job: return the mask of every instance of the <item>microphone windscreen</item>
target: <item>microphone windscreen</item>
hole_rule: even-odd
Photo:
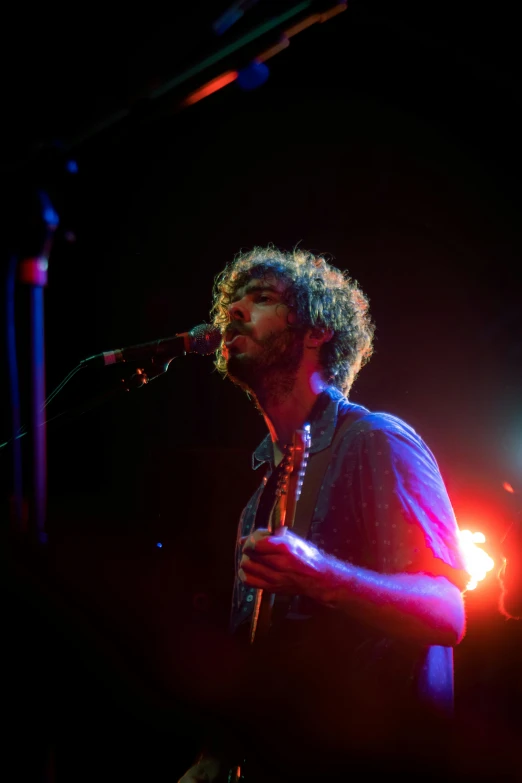
[[[189,331],[190,351],[202,355],[206,355],[214,353],[220,345],[222,338],[221,330],[214,326],[206,324],[200,324]]]

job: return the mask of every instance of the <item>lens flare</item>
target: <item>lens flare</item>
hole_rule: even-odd
[[[487,573],[493,569],[494,565],[493,559],[481,548],[476,544],[484,544],[487,540],[482,532],[474,532],[466,529],[464,530],[459,530],[460,548],[464,561],[466,569],[471,578],[465,590],[472,590],[476,588],[479,581],[481,581],[486,577]]]

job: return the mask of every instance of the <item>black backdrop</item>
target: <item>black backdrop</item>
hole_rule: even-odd
[[[377,328],[376,354],[354,387],[352,400],[405,418],[424,437],[437,456],[461,526],[483,530],[498,564],[503,533],[520,515],[520,495],[505,492],[503,481],[522,489],[522,338],[518,60],[514,26],[505,8],[486,17],[440,6],[430,14],[371,3],[352,3],[348,11],[293,38],[289,48],[269,62],[270,78],[262,88],[246,93],[233,84],[182,113],[164,114],[152,123],[130,122],[94,137],[75,150],[80,172],[59,197],[63,228],[52,255],[46,302],[47,383],[50,391],[80,359],[97,352],[182,331],[208,318],[213,277],[239,249],[270,242],[287,249],[295,245],[330,254],[333,262],[356,277],[370,297]],[[191,356],[174,361],[166,375],[73,422],[49,428],[49,545],[47,557],[9,579],[4,595],[9,661],[6,677],[15,685],[8,715],[22,750],[16,764],[27,763],[27,749],[54,747],[57,780],[82,780],[95,774],[121,779],[137,770],[151,779],[176,779],[197,748],[197,716],[213,702],[212,671],[226,680],[228,649],[220,631],[226,622],[237,516],[259,477],[250,471],[250,453],[264,434],[264,423],[242,394],[215,374],[211,359]],[[203,52],[211,40],[210,23],[227,3],[197,4],[168,22],[157,11],[111,18],[87,11],[68,21],[59,13],[11,19],[12,39],[4,51],[4,160],[10,164],[34,138],[68,136],[178,69],[191,51]],[[499,741],[520,731],[519,624],[504,621],[497,609],[499,586],[493,575],[468,597],[468,634],[456,652],[456,682],[463,740],[489,748],[491,769],[501,771],[511,751]],[[53,405],[52,413],[117,381],[118,370],[78,375]],[[28,306],[22,290],[17,300],[24,402],[27,406],[26,341]],[[260,3],[256,13],[276,13],[276,5]],[[74,243],[64,241],[65,228],[77,236]],[[44,41],[45,66],[37,54]]]

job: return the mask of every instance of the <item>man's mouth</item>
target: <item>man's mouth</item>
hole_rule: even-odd
[[[224,344],[227,348],[231,346],[240,338],[246,336],[235,328],[225,331],[224,340]]]

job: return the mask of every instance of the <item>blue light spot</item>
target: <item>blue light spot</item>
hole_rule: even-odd
[[[239,8],[232,7],[211,25],[216,35],[221,35],[243,16],[244,11]]]
[[[262,85],[267,81],[269,74],[269,70],[266,64],[264,63],[254,61],[238,72],[237,82],[241,89],[246,90],[252,90]]]
[[[163,544],[161,542],[157,542],[156,545],[158,548],[162,548]]]
[[[48,205],[50,206],[45,207],[43,211],[43,218],[46,223],[53,226],[59,224],[59,218],[57,213],[52,206]]]
[[[78,173],[78,166],[77,162],[73,160],[69,160],[66,164],[66,169],[69,173],[74,174]]]

